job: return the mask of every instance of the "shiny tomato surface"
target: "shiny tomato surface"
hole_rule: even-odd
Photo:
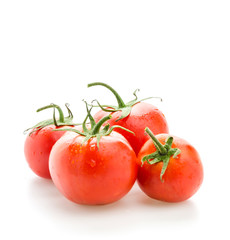
[[[168,125],[165,117],[161,111],[153,105],[143,102],[139,102],[132,106],[130,114],[126,117],[116,122],[121,115],[121,111],[112,112],[112,118],[105,123],[108,124],[108,122],[111,126],[115,125],[119,125],[133,131],[135,135],[123,130],[118,128],[114,130],[122,134],[128,141],[137,155],[142,146],[150,137],[144,131],[147,126],[155,135],[161,133],[168,133]],[[101,110],[96,113],[94,117],[97,122],[103,117],[109,114],[109,113]]]
[[[150,197],[155,199],[170,202],[178,202],[183,201],[189,198],[196,193],[200,186],[203,180],[203,167],[198,153],[193,146],[192,146],[186,141],[180,138],[173,136],[173,141],[172,148],[177,148],[181,150],[181,153],[175,158],[171,157],[167,168],[163,176],[163,183],[160,179],[160,175],[163,164],[163,162],[159,162],[155,164],[151,165],[145,161],[142,167],[141,165],[141,161],[143,157],[156,151],[156,149],[151,139],[146,142],[140,151],[138,157],[139,168],[137,181],[141,189],[145,193]],[[162,143],[164,145],[169,134],[160,134],[155,137]]]
[[[30,168],[31,168],[34,173],[41,177],[46,178],[51,178],[49,170],[49,163],[48,165],[50,152],[53,146],[56,142],[65,132],[63,131],[53,131],[53,129],[57,129],[55,125],[50,125],[38,130],[33,132],[27,136],[24,146],[24,150],[25,156]]]
[[[138,167],[136,161],[136,155],[128,142],[121,134],[114,132],[107,136],[102,136],[99,145],[99,150],[97,147],[97,139],[94,137],[82,144],[85,137],[73,132],[67,132],[53,147],[50,156],[50,160],[49,164],[50,168],[51,176],[55,185],[64,196],[75,203],[92,205],[99,204],[104,204],[111,203],[120,199],[131,189],[136,179]]]

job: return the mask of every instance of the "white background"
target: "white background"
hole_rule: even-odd
[[[220,239],[229,239],[229,217],[230,213],[229,180],[230,163],[229,142],[229,106],[230,52],[230,4],[228,0],[158,1],[99,1],[60,1],[56,0],[22,1],[1,0],[0,5],[0,56],[1,140],[0,179],[1,198],[0,211],[1,224],[0,239],[129,239],[133,238],[172,239],[197,239],[213,237]],[[39,121],[51,117],[52,110],[36,113],[36,109],[52,102],[64,106],[65,101],[70,103],[76,122],[81,122],[86,113],[82,99],[91,100],[96,98],[103,103],[115,104],[115,99],[108,90],[101,87],[87,88],[87,82],[102,81],[108,83],[118,91],[125,101],[131,100],[133,91],[137,88],[141,89],[139,97],[158,96],[163,97],[163,103],[155,99],[147,100],[161,109],[167,118],[171,133],[187,140],[195,146],[201,155],[204,167],[204,181],[202,187],[190,200],[176,204],[164,203],[150,199],[141,192],[137,185],[121,200],[113,204],[102,206],[83,206],[72,203],[64,198],[49,180],[43,180],[32,173],[26,163],[23,150],[25,138],[23,131]]]

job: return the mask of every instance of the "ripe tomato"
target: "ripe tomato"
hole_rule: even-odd
[[[168,134],[159,134],[154,141],[150,139],[144,144],[138,155],[138,162],[140,165],[137,180],[139,185],[143,192],[147,194],[150,197],[159,200],[170,202],[178,202],[183,201],[191,197],[199,188],[203,180],[203,167],[198,153],[193,146],[192,146],[186,141],[178,137],[173,136],[173,143]],[[156,142],[157,140],[167,150],[163,153],[160,152],[158,144],[156,146]],[[143,164],[141,167],[141,160]]]
[[[56,142],[65,132],[63,131],[55,131],[55,132],[52,130],[58,128],[54,125],[50,125],[43,128],[33,132],[29,135],[27,137],[25,142],[24,149],[25,156],[30,168],[32,169],[34,173],[41,177],[46,178],[51,178],[49,170],[49,164],[48,164],[50,152],[53,146]]]
[[[128,141],[120,134],[116,132],[111,132],[113,129],[108,129],[107,125],[104,129],[100,130],[100,128],[104,122],[111,117],[107,116],[93,126],[91,124],[91,130],[87,130],[84,126],[84,131],[81,132],[75,129],[70,129],[71,132],[66,133],[63,137],[56,142],[51,151],[49,166],[52,179],[54,183],[61,193],[68,199],[76,203],[93,205],[98,204],[107,204],[118,200],[124,196],[132,187],[136,179],[138,167],[136,161],[136,156]]]
[[[123,101],[116,91],[106,84],[102,83],[96,83],[92,83],[88,85],[89,87],[99,85],[103,86],[109,89],[116,96],[118,103],[118,107],[105,105],[101,106],[102,110],[98,111],[94,116],[95,120],[98,121],[103,117],[109,114],[110,110],[112,117],[108,122],[111,126],[118,125],[131,130],[135,135],[131,134],[131,133],[118,128],[114,130],[123,135],[129,142],[136,154],[137,155],[142,146],[149,138],[149,136],[145,134],[144,130],[147,125],[154,134],[164,133],[168,133],[168,125],[165,117],[159,109],[152,105],[147,103],[141,102],[137,100],[136,93],[134,92],[136,98],[132,101],[126,104]]]
[[[52,130],[60,128],[63,126],[69,125],[73,125],[72,120],[73,116],[67,105],[66,106],[69,112],[69,116],[64,119],[63,113],[59,106],[53,104],[46,106],[37,110],[38,112],[45,109],[50,108],[58,109],[60,116],[57,121],[54,114],[53,119],[46,120],[39,123],[33,127],[31,132],[27,137],[24,145],[24,149],[25,157],[32,171],[39,176],[45,178],[51,178],[49,170],[49,158],[50,152],[54,144],[65,132],[61,131],[54,131]]]
[[[142,102],[140,102],[133,105],[129,115],[128,116],[117,121],[121,117],[122,111],[113,112],[111,113],[112,117],[108,122],[111,126],[115,125],[119,125],[125,128],[129,129],[135,133],[135,135],[122,129],[117,128],[115,130],[124,136],[129,142],[136,154],[137,154],[143,145],[149,138],[149,136],[145,134],[144,130],[147,125],[152,130],[154,134],[164,133],[168,133],[168,126],[165,117],[161,111],[154,106],[150,104]],[[104,115],[108,113],[101,110],[95,114],[94,117],[97,122]]]

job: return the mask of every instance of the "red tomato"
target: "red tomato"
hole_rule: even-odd
[[[137,154],[143,145],[150,137],[144,132],[145,127],[147,126],[151,129],[154,134],[164,133],[168,133],[168,125],[166,121],[165,117],[161,111],[154,106],[150,104],[142,102],[139,102],[132,106],[131,112],[128,116],[117,121],[121,117],[122,111],[112,112],[111,114],[113,118],[107,121],[111,126],[118,125],[131,130],[135,135],[131,133],[118,128],[114,130],[122,134],[129,142],[136,154]],[[103,116],[108,115],[108,112],[103,112],[105,111],[101,110],[95,114],[94,117],[96,121],[100,120]]]
[[[97,140],[95,137],[90,139],[83,144],[82,143],[85,137],[73,132],[67,133],[60,139],[56,143],[53,147],[50,156],[50,170],[53,182],[63,195],[70,200],[76,203],[83,204],[107,204],[118,200],[128,193],[136,179],[137,172],[136,155],[127,141],[123,136],[113,131],[110,135],[101,137],[98,151],[97,144]]]
[[[108,124],[101,129],[102,126],[112,115],[106,116],[96,123],[91,114],[86,102],[87,116],[82,125],[82,129],[63,129],[63,131],[69,131],[60,139],[56,143],[53,147],[51,152],[49,165],[51,176],[55,185],[66,198],[76,203],[83,204],[90,204],[90,205],[111,203],[120,199],[131,189],[136,179],[138,166],[137,167],[136,156],[132,148],[126,139],[121,134],[112,131],[116,127],[122,128],[119,126],[114,126],[110,128]],[[85,125],[88,117],[90,121],[90,125]]]
[[[147,194],[151,198],[168,202],[178,202],[183,201],[189,198],[196,193],[200,186],[203,180],[203,169],[201,161],[198,153],[193,146],[192,146],[186,141],[180,138],[174,136],[173,138],[172,149],[178,148],[181,152],[176,157],[170,156],[168,164],[164,174],[161,181],[160,177],[164,163],[160,161],[151,165],[146,161],[139,168],[137,181],[139,185],[143,192]],[[139,153],[138,157],[138,161],[140,165],[141,165],[141,161],[145,156],[156,152],[156,148],[151,138],[144,144]],[[156,136],[161,144],[165,144],[169,134],[160,134]]]
[[[104,105],[100,107],[105,107],[94,115],[96,122],[100,120],[103,117],[110,113],[106,111],[111,110],[112,119],[108,120],[108,122],[111,126],[118,125],[128,129],[135,133],[135,135],[118,128],[114,130],[123,135],[129,142],[137,155],[142,146],[149,138],[149,136],[145,134],[144,129],[148,126],[154,134],[165,133],[169,133],[168,125],[165,117],[161,111],[153,105],[139,101],[137,100],[136,91],[134,93],[135,99],[126,104],[123,101],[116,91],[106,84],[98,82],[94,83],[88,84],[88,87],[100,85],[105,87],[109,89],[115,96],[117,98],[118,106],[112,106]]]
[[[52,130],[57,128],[53,125],[49,125],[28,135],[25,142],[24,149],[25,156],[28,163],[33,172],[39,176],[45,178],[51,178],[49,170],[49,158],[50,152],[53,146],[56,142],[65,132],[63,131],[55,131],[55,132]]]
[[[33,172],[39,176],[45,178],[51,178],[49,170],[49,158],[50,152],[53,146],[56,142],[65,132],[63,131],[52,131],[58,128],[62,128],[62,126],[73,126],[72,120],[73,116],[66,103],[66,107],[69,113],[69,117],[64,117],[63,113],[60,107],[54,104],[49,105],[44,107],[37,110],[37,112],[44,110],[44,109],[53,108],[54,112],[53,119],[49,119],[41,122],[35,125],[30,133],[27,137],[25,142],[24,149],[25,156],[28,163]],[[55,114],[55,107],[59,112],[59,119],[56,119]]]

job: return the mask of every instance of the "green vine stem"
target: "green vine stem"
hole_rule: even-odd
[[[122,108],[126,107],[126,105],[120,96],[112,87],[107,84],[100,82],[96,82],[88,84],[88,87],[97,86],[99,85],[102,86],[106,87],[108,89],[113,93],[117,100],[118,106],[118,108]]]
[[[172,148],[173,138],[172,136],[169,136],[166,141],[165,145],[161,144],[159,141],[151,131],[148,127],[146,127],[145,132],[149,135],[152,140],[155,147],[156,147],[156,151],[150,154],[143,157],[142,160],[142,165],[146,162],[151,165],[155,164],[162,161],[163,162],[163,166],[160,175],[160,179],[163,183],[163,176],[168,166],[171,156],[173,156],[173,158],[176,158],[179,153],[180,155],[181,151],[181,150],[177,148]]]
[[[150,137],[152,139],[155,146],[161,155],[165,155],[167,152],[167,151],[163,145],[162,145],[151,131],[149,128],[146,128],[145,130],[146,132]]]
[[[45,120],[38,123],[32,127],[25,130],[24,133],[25,135],[29,130],[33,129],[32,130],[30,133],[30,134],[43,128],[50,125],[55,125],[56,127],[61,126],[65,126],[80,125],[78,124],[73,123],[73,115],[69,107],[69,104],[66,103],[65,105],[67,109],[68,113],[68,116],[66,117],[65,118],[62,110],[61,107],[57,105],[52,103],[53,104],[47,105],[38,109],[37,108],[37,112],[44,111],[42,110],[53,108],[53,118],[51,119]],[[57,109],[59,113],[59,117],[57,120],[55,114],[55,109]]]
[[[80,144],[83,144],[92,138],[96,138],[97,140],[97,147],[99,151],[99,143],[102,136],[106,136],[110,135],[112,131],[116,128],[120,128],[133,134],[135,134],[133,132],[128,129],[125,128],[117,125],[115,125],[110,128],[110,124],[106,124],[102,129],[102,125],[107,121],[113,117],[110,115],[105,116],[96,123],[94,119],[91,114],[92,106],[89,110],[87,102],[84,101],[86,104],[87,115],[82,125],[83,131],[80,131],[76,129],[72,128],[66,128],[58,129],[54,129],[54,131],[71,131],[76,133],[85,137],[82,143]],[[90,128],[87,128],[86,123],[86,122],[89,117],[90,121]]]
[[[59,114],[59,121],[62,123],[64,123],[64,115],[62,109],[61,110],[60,106],[57,105],[52,103],[52,104],[45,106],[41,108],[37,109],[37,113],[38,112],[42,111],[46,109],[52,108],[56,109],[55,108],[58,110]]]
[[[126,117],[130,114],[133,105],[134,105],[139,102],[149,99],[153,98],[155,97],[151,97],[140,100],[138,100],[136,93],[140,89],[136,89],[133,94],[135,97],[134,99],[125,104],[123,100],[119,94],[113,88],[107,84],[100,82],[95,82],[87,85],[88,87],[97,86],[102,86],[108,89],[113,93],[116,98],[118,106],[108,105],[101,105],[96,99],[98,105],[94,106],[96,107],[100,107],[103,111],[109,112],[113,112],[120,111],[122,112],[121,116],[115,121],[118,121]],[[156,97],[154,98],[158,98],[160,97]],[[160,100],[162,101],[161,97]]]
[[[106,116],[99,120],[97,124],[96,122],[96,124],[93,128],[92,130],[92,134],[94,135],[98,134],[102,125],[107,121],[113,117],[111,115],[107,115],[109,116]]]

